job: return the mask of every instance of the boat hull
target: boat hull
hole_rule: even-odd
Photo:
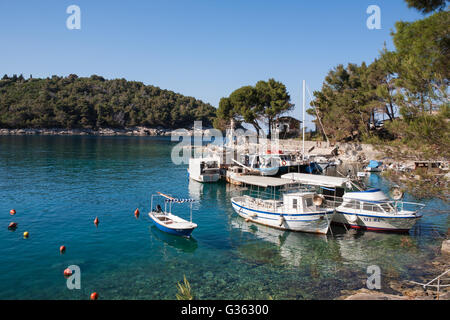
[[[243,218],[249,221],[260,224],[283,230],[285,230],[322,234],[326,234],[328,232],[334,212],[332,209],[322,212],[299,214],[286,214],[252,209],[245,206],[237,201],[232,200],[233,209]],[[283,220],[280,219],[282,215]]]
[[[414,215],[407,215],[394,217],[392,216],[387,216],[364,214],[359,214],[340,210],[337,207],[336,212],[333,218],[333,223],[344,224],[355,229],[361,229],[373,231],[402,232],[408,232],[422,216]]]
[[[192,224],[189,226],[177,226],[171,227],[164,224],[157,218],[151,213],[149,213],[149,216],[152,220],[155,226],[161,231],[174,235],[185,237],[190,237],[193,231],[197,226],[196,224]]]
[[[200,175],[198,176],[189,174],[189,176],[192,180],[203,183],[212,183],[217,182],[220,178],[220,174],[204,175]]]

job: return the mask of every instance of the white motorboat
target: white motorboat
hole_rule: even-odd
[[[408,232],[423,215],[418,211],[425,205],[417,203],[407,202],[397,200],[391,201],[380,189],[372,189],[370,190],[355,192],[346,192],[343,197],[343,201],[336,209],[336,213],[333,220],[335,222],[347,225],[352,228],[379,231],[387,231]]]
[[[261,187],[265,190],[271,187],[272,191],[269,196],[266,191],[257,193],[254,197],[251,190],[249,195],[243,195],[231,198],[232,207],[239,215],[247,221],[250,221],[279,229],[286,230],[324,234],[328,232],[332,218],[335,212],[333,208],[328,208],[323,206],[323,199],[315,193],[305,189],[296,188],[281,190],[277,192],[276,188],[285,187],[293,183],[285,179],[254,176],[241,176],[236,178],[246,185]]]
[[[189,167],[188,169],[189,177],[195,181],[207,183],[212,182],[217,182],[220,178],[219,159],[215,158],[189,158]]]
[[[372,189],[355,191],[355,185],[349,178],[345,178],[325,176],[317,176],[295,173],[292,173],[281,176],[283,178],[298,182],[304,185],[320,187],[327,202],[336,208],[336,213],[333,217],[333,222],[346,225],[352,228],[379,231],[391,231],[404,232],[409,231],[422,216],[419,212],[419,209],[424,208],[423,204],[401,201],[403,194],[398,188],[393,188],[391,191],[392,200],[379,189]]]

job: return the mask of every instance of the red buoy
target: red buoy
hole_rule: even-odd
[[[17,228],[17,223],[13,222],[11,222],[8,227],[8,229],[13,229]]]
[[[94,224],[97,226],[99,222],[99,220],[97,216],[94,221]]]
[[[90,297],[91,300],[97,300],[98,298],[98,294],[95,292],[91,294]]]
[[[64,276],[67,277],[68,277],[72,275],[72,270],[68,268],[67,267],[64,271]]]
[[[10,211],[10,215],[15,215],[16,214],[16,210],[15,209],[11,209]]]
[[[64,253],[66,249],[66,248],[63,244],[60,248],[60,253]]]
[[[136,218],[138,218],[140,213],[139,210],[140,209],[136,209],[134,213]]]

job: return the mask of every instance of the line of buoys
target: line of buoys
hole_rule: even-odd
[[[16,210],[15,209],[11,209],[10,211],[10,215],[15,215],[16,214]]]
[[[98,226],[99,220],[97,216],[94,220],[94,224],[97,226]]]
[[[63,245],[61,246],[60,247],[60,252],[61,254],[65,253],[66,249],[67,248]]]
[[[29,237],[29,232],[27,231],[26,230],[23,234],[23,235],[25,239]]]
[[[136,218],[139,218],[139,213],[140,215],[139,209],[137,208],[134,213]]]
[[[97,300],[98,298],[98,294],[95,292],[93,292],[90,296],[90,300]]]
[[[18,224],[14,222],[11,222],[8,227],[8,229],[16,229]]]
[[[67,277],[68,277],[72,275],[72,270],[68,268],[67,267],[64,271],[64,276]]]

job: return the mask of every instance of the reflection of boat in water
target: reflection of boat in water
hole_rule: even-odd
[[[178,250],[188,253],[192,253],[197,249],[198,245],[196,240],[192,237],[188,238],[180,237],[175,235],[169,234],[160,230],[154,225],[150,227],[152,235],[157,239]]]
[[[201,197],[202,197],[205,184],[202,183],[194,180],[193,179],[189,179],[188,189],[190,198],[191,198],[197,201],[200,201]]]
[[[259,239],[263,240],[275,245],[279,254],[283,259],[285,263],[294,266],[299,266],[301,263],[301,259],[312,255],[318,247],[327,245],[327,235],[301,233],[281,230],[258,224],[246,221],[237,217],[233,217],[230,222],[232,228],[239,230],[243,232],[252,234]]]
[[[363,230],[352,230],[352,232],[342,234],[334,238],[334,240],[338,245],[339,251],[341,256],[344,260],[356,265],[366,268],[369,261],[376,262],[377,265],[389,265],[393,262],[389,260],[394,256],[400,257],[402,254],[416,250],[418,245],[416,240],[412,237],[394,233],[384,233],[370,232]]]

